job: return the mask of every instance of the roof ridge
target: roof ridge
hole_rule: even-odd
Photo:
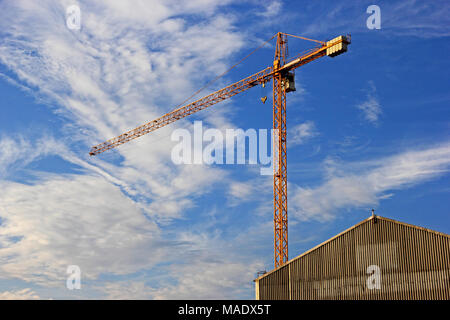
[[[378,219],[393,223],[399,224],[405,226],[414,228],[418,230],[425,231],[450,238],[450,235],[430,229],[406,223],[397,220],[373,214],[371,216],[346,229],[334,236],[324,241],[291,259],[286,262],[285,264],[266,273],[255,279],[258,280],[286,266],[296,260],[314,251],[344,234],[352,230],[361,225],[370,221],[371,220]]]
[[[423,227],[408,223],[400,221],[394,219],[376,215],[370,219],[379,218],[382,220],[383,220],[395,223],[420,230],[429,232],[443,236],[448,237],[450,237],[450,235],[447,234],[442,232],[436,231],[435,230]]]

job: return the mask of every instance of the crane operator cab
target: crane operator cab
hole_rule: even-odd
[[[282,85],[285,86],[285,92],[291,92],[296,91],[295,84],[295,74],[292,72],[288,72],[285,77],[283,81]]]

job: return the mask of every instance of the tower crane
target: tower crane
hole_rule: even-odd
[[[102,153],[167,125],[220,102],[258,85],[264,85],[273,79],[273,130],[277,133],[273,145],[274,168],[273,181],[274,209],[274,263],[275,269],[288,261],[288,227],[287,204],[287,148],[286,137],[287,133],[286,124],[286,93],[295,91],[295,86],[293,70],[324,56],[334,57],[347,51],[347,47],[351,42],[350,36],[339,36],[327,42],[316,40],[284,33],[278,32],[272,39],[276,36],[276,45],[273,65],[266,68],[252,75],[214,92],[204,97],[189,103],[123,134],[92,147],[89,153],[92,156]],[[316,47],[292,59],[287,60],[287,36],[290,36],[319,43]]]

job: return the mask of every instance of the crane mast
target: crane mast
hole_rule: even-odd
[[[273,183],[274,205],[274,263],[275,269],[288,261],[288,227],[287,204],[287,150],[286,101],[286,93],[295,90],[293,70],[308,63],[326,55],[332,57],[347,51],[347,45],[351,43],[350,36],[339,36],[328,42],[324,42],[278,32],[276,36],[276,46],[273,65],[266,68],[250,76],[188,104],[174,110],[158,118],[104,142],[92,147],[89,153],[92,156],[102,153],[167,125],[213,105],[258,85],[264,84],[273,79],[273,127],[275,135],[273,146],[273,158],[274,166]],[[287,61],[287,35],[320,43],[318,47],[314,48],[294,59]]]
[[[275,135],[273,150],[274,167],[273,184],[274,206],[274,212],[273,216],[274,222],[274,258],[275,268],[287,262],[288,256],[288,230],[287,207],[287,161],[286,138],[287,134],[286,129],[286,98],[287,84],[289,80],[285,73],[290,71],[277,71],[285,64],[287,53],[287,40],[284,34],[278,33],[274,61],[273,63],[275,72],[273,78],[273,127]]]

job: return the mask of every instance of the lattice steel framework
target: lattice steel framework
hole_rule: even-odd
[[[277,39],[276,50],[274,60],[273,93],[273,127],[275,134],[275,142],[273,147],[274,153],[274,183],[273,187],[274,199],[274,262],[275,268],[284,264],[288,259],[288,228],[287,205],[287,152],[286,139],[287,135],[286,128],[286,72],[276,72],[285,64],[287,53],[287,40],[285,34],[279,33]]]

